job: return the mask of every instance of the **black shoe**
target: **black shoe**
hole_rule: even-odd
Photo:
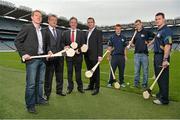
[[[80,93],[84,93],[86,92],[82,89],[78,89],[78,90]]]
[[[29,113],[33,113],[36,114],[37,113],[35,107],[29,107],[31,108],[27,108],[27,110]]]
[[[71,94],[72,92],[73,91],[68,89],[67,92],[67,94]]]
[[[99,90],[97,89],[93,91],[92,95],[97,95],[99,92]]]
[[[56,93],[57,95],[62,96],[66,96],[66,94],[61,92],[60,93]]]
[[[88,91],[89,90],[93,90],[93,88],[89,87],[85,88],[84,90]]]

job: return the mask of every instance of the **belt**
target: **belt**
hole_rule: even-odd
[[[153,53],[156,54],[163,54],[165,53],[155,52]]]

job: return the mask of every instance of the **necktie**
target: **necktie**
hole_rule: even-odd
[[[56,30],[57,29],[53,28],[53,35],[56,41],[57,37]]]
[[[71,38],[71,42],[74,42],[74,31],[72,31]]]

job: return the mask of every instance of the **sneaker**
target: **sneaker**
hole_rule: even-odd
[[[153,99],[153,103],[158,105],[162,105],[163,103],[158,99],[154,100]]]
[[[147,89],[147,85],[142,85],[142,89],[145,90]]]
[[[120,85],[121,87],[125,88],[126,87],[125,83],[124,83]]]
[[[110,84],[108,84],[107,87],[110,88],[113,86]]]

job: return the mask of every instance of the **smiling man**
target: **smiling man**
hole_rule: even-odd
[[[157,13],[155,16],[155,21],[158,28],[157,36],[154,42],[154,64],[155,76],[157,77],[163,66],[165,68],[161,76],[158,80],[159,91],[157,95],[156,96],[157,99],[154,100],[153,103],[158,104],[168,104],[169,102],[169,68],[170,54],[172,43],[172,33],[171,29],[166,26],[168,25],[165,25],[165,17],[164,13]]]
[[[31,56],[40,55],[44,54],[45,50],[45,45],[43,36],[44,36],[42,31],[41,30],[41,26],[40,26],[42,19],[42,15],[40,11],[38,10],[34,10],[36,11],[33,11],[31,16],[32,22],[31,24],[24,25],[21,30],[18,34],[15,40],[15,44],[20,55],[24,60],[25,58],[26,70],[26,84],[25,97],[26,105],[28,112],[32,113],[36,113],[35,105],[38,104],[47,104],[47,102],[43,97],[43,85],[45,73],[45,66],[46,68],[43,58],[33,59],[30,58]]]

